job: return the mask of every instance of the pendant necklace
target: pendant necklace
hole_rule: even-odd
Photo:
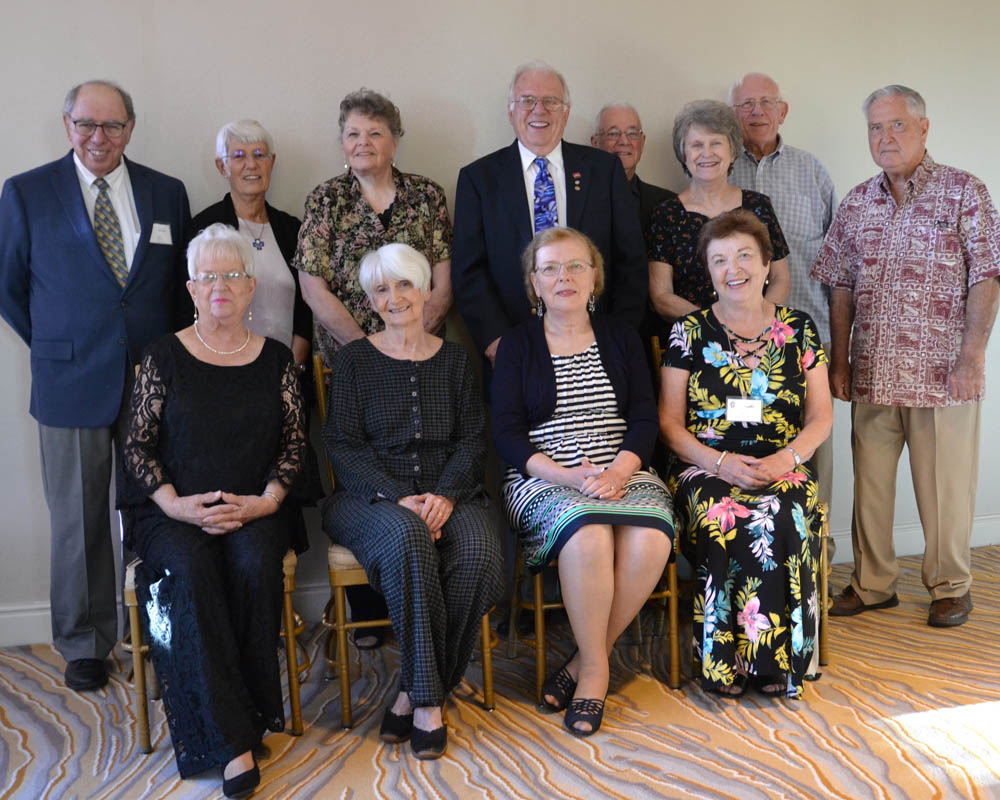
[[[247,225],[247,227],[253,237],[251,244],[257,251],[261,251],[266,244],[262,238],[263,232],[267,225],[267,220],[261,225],[260,230],[255,236],[249,220],[243,220]]]
[[[251,338],[251,333],[248,328],[245,342],[239,347],[233,350],[225,351],[217,350],[207,343],[201,335],[196,321],[193,326],[197,339],[209,350],[215,354],[220,355],[232,355],[240,352],[248,346]]]

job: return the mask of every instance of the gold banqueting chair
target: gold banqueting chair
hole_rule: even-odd
[[[331,596],[323,615],[322,624],[328,631],[326,646],[326,660],[330,674],[335,668],[339,674],[341,693],[341,717],[343,728],[350,728],[353,723],[350,682],[350,667],[347,632],[362,628],[390,626],[389,618],[355,622],[347,620],[346,603],[346,587],[370,585],[365,570],[347,547],[331,542],[328,548],[328,562]],[[491,630],[488,611],[481,620],[481,651],[483,680],[484,708],[491,711],[495,707],[493,680],[492,648],[497,642]],[[327,381],[332,371],[325,366],[319,354],[314,354],[313,363],[317,402],[321,423],[325,423],[327,412]],[[332,492],[335,483],[335,477],[326,450],[322,448]]]

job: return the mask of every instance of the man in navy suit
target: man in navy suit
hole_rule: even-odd
[[[117,612],[109,501],[113,451],[127,420],[129,379],[144,347],[153,339],[178,327],[177,312],[184,288],[183,233],[191,215],[183,183],[122,157],[136,123],[131,97],[117,85],[97,80],[76,86],[67,95],[62,119],[73,150],[65,157],[7,180],[0,196],[0,314],[29,347],[32,376],[30,412],[39,424],[43,486],[50,513],[52,535],[50,589],[53,642],[67,662],[66,685],[77,690],[96,690],[107,682],[105,658],[117,639]]]
[[[570,110],[570,95],[563,76],[543,62],[532,62],[516,69],[508,95],[508,116],[517,138],[515,142],[464,167],[459,174],[456,198],[452,270],[453,290],[459,309],[479,349],[492,363],[501,335],[531,315],[520,263],[521,253],[539,227],[537,184],[550,179],[555,198],[555,219],[543,219],[543,225],[557,224],[577,229],[588,235],[601,251],[605,266],[605,290],[596,307],[638,326],[645,308],[648,289],[648,269],[645,248],[629,185],[619,159],[604,151],[561,141]]]

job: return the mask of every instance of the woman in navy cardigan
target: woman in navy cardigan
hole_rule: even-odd
[[[604,283],[601,253],[585,235],[571,229],[557,228],[537,233],[522,257],[526,287],[537,316],[501,338],[493,380],[493,424],[498,451],[508,466],[504,480],[504,500],[509,522],[520,538],[526,565],[537,573],[557,557],[563,598],[579,650],[543,686],[543,701],[553,712],[568,708],[564,724],[574,734],[586,736],[600,728],[609,678],[608,657],[613,645],[652,592],[669,557],[674,527],[671,502],[663,482],[647,467],[659,427],[648,369],[637,333],[622,323],[590,315]]]

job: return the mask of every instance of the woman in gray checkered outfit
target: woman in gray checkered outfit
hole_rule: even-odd
[[[465,673],[481,618],[501,593],[502,558],[499,543],[501,529],[482,485],[485,459],[484,412],[472,365],[464,349],[424,331],[424,309],[430,290],[431,269],[425,257],[408,245],[394,242],[368,254],[361,262],[359,280],[386,328],[339,350],[331,363],[330,405],[323,438],[338,480],[337,490],[324,505],[324,527],[332,540],[351,549],[366,571],[371,585],[384,595],[401,656],[399,694],[383,716],[380,737],[387,742],[409,741],[417,758],[437,758],[445,752],[448,731],[442,720],[442,703]]]

